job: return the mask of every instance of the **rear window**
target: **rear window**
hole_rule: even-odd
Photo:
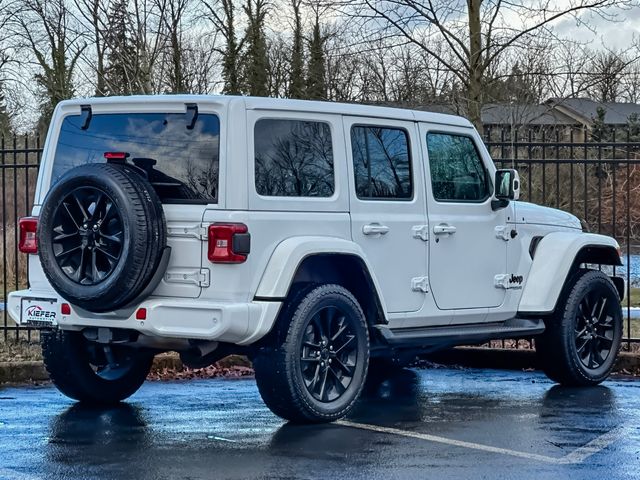
[[[95,114],[92,118],[87,129],[82,129],[83,120],[80,115],[68,116],[63,120],[53,165],[52,184],[73,167],[89,163],[105,163],[104,152],[125,152],[129,154],[128,162],[144,170],[163,203],[216,203],[218,195],[219,145],[220,125],[218,117],[212,114],[199,114],[192,128],[188,129],[185,114],[143,113],[128,114]]]

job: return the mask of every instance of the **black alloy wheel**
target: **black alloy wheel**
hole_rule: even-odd
[[[615,313],[614,308],[620,308],[607,301],[609,297],[598,291],[593,291],[584,296],[579,305],[575,331],[575,345],[578,356],[582,365],[589,369],[596,369],[603,365],[611,354],[614,341],[614,332],[615,328],[614,319]]]
[[[256,380],[262,398],[273,413],[287,420],[300,423],[317,423],[334,421],[348,414],[356,403],[364,387],[367,375],[369,360],[369,331],[365,315],[358,301],[350,291],[338,284],[320,284],[299,292],[286,301],[271,337],[266,339],[261,347],[252,358]]]
[[[331,402],[341,396],[348,388],[353,378],[356,369],[357,355],[357,346],[352,321],[345,313],[334,306],[327,306],[316,312],[314,316],[310,318],[306,327],[301,348],[300,366],[305,385],[309,393],[317,400],[321,402]]]
[[[91,342],[87,342],[86,346],[87,350],[87,358],[91,368],[97,376],[104,380],[111,381],[116,381],[125,377],[131,370],[135,363],[135,351],[131,348],[117,345],[101,344]]]
[[[42,353],[45,366],[52,382],[61,392],[72,399],[93,404],[113,404],[128,398],[142,386],[151,368],[153,360],[153,352],[118,344],[100,344],[86,339],[81,331],[48,330],[42,333]]]
[[[89,163],[72,168],[51,186],[40,210],[37,231],[38,253],[45,276],[58,295],[74,306],[93,312],[110,312],[138,303],[151,293],[163,276],[157,272],[167,264],[170,250],[166,243],[166,226],[162,204],[152,186],[137,170],[127,165]]]
[[[52,233],[53,250],[56,262],[65,274],[74,282],[85,285],[94,285],[102,281],[112,273],[120,258],[123,247],[123,220],[110,196],[98,187],[91,186],[78,188],[67,195],[62,201],[61,206],[54,215],[54,227]]]
[[[607,378],[611,372],[622,343],[623,325],[620,295],[611,279],[601,271],[582,269],[573,274],[567,280],[564,290],[553,314],[545,319],[545,330],[536,340],[536,350],[540,365],[550,379],[565,386],[590,386],[599,384]]]

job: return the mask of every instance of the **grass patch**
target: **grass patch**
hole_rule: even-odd
[[[19,338],[15,339],[15,332],[9,332],[9,336],[6,341],[0,332],[0,362],[27,361],[40,361],[42,358],[38,332],[34,331],[31,335],[31,340],[27,340],[26,332],[20,332]]]
[[[632,338],[640,338],[640,319],[631,319],[630,325],[631,337]],[[628,327],[625,318],[623,337],[626,338],[627,336],[628,331]]]
[[[630,303],[631,307],[640,307],[640,288],[632,288],[634,287],[630,288]]]

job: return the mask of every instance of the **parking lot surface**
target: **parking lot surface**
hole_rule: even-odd
[[[271,414],[262,403],[253,380],[202,380],[167,382],[149,382],[128,402],[114,408],[89,408],[70,402],[51,386],[0,388],[0,478],[23,480],[40,479],[222,479],[314,479],[451,478],[586,479],[640,478],[640,381],[613,380],[593,389],[568,389],[553,385],[540,373],[481,370],[429,369],[425,370],[398,370],[391,376],[372,381],[353,414],[344,421],[328,425],[299,426],[287,424]]]

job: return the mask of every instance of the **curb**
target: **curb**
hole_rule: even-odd
[[[19,362],[0,362],[0,383],[22,383],[44,381],[48,380],[48,375],[45,369],[44,364],[40,361],[23,361]]]
[[[49,377],[42,361],[22,361],[18,362],[0,362],[0,384],[5,383],[23,383],[48,381]],[[185,369],[177,353],[158,354],[155,358],[151,370],[151,374],[169,371],[174,371],[181,372]],[[237,366],[250,368],[251,364],[245,356],[231,355],[216,363],[219,367],[226,368]]]
[[[427,360],[446,365],[456,365],[474,368],[485,368],[514,370],[540,369],[535,350],[527,349],[512,349],[469,347],[458,347],[449,350],[425,356]],[[613,372],[640,374],[640,353],[620,352]]]
[[[456,365],[473,368],[485,368],[513,370],[539,369],[535,350],[521,349],[509,349],[470,347],[458,347],[449,350],[426,356],[425,359],[439,364],[450,365]],[[23,383],[48,381],[48,375],[42,361],[22,361],[20,362],[0,362],[0,383]],[[180,372],[186,370],[177,354],[171,353],[156,356],[150,373],[157,373],[169,371]],[[640,374],[640,353],[620,352],[614,372]],[[249,360],[244,356],[230,355],[216,364],[221,367],[226,368],[237,366],[251,367]]]

